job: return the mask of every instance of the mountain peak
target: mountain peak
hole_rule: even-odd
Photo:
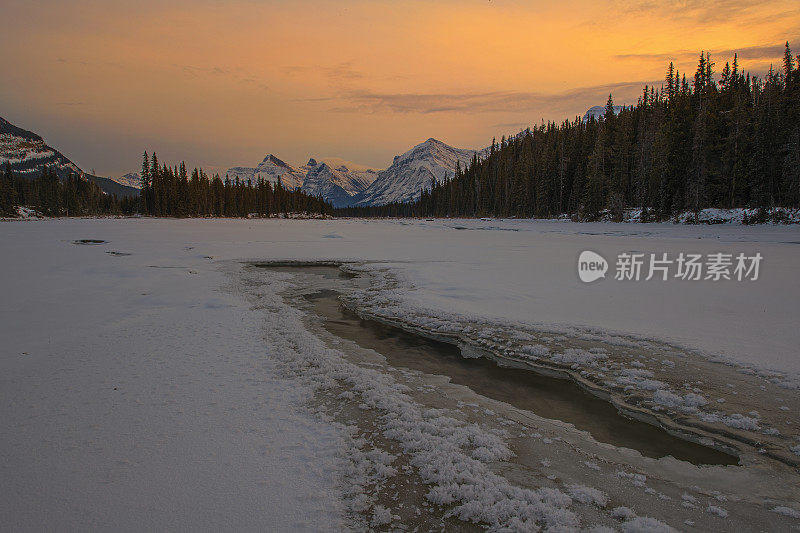
[[[118,177],[114,177],[108,178],[113,181],[120,184],[137,189],[140,189],[141,185],[141,178],[139,172],[130,172]]]
[[[446,147],[450,148],[450,146],[445,143],[444,142],[437,139],[430,137],[432,138],[429,138],[425,141],[416,146],[429,146]]]
[[[488,151],[455,148],[438,139],[431,137],[395,157],[388,169],[379,170],[334,157],[309,158],[305,165],[295,167],[284,162],[270,153],[257,168],[243,167],[234,167],[228,170],[230,177],[237,176],[241,179],[254,178],[264,178],[274,183],[279,179],[286,188],[299,188],[313,196],[323,196],[337,207],[353,205],[379,205],[396,201],[412,201],[419,197],[421,191],[429,189],[433,183],[453,176],[457,165],[466,168],[476,155],[480,156]]]
[[[134,196],[138,194],[136,188],[125,186],[113,179],[89,174],[82,171],[78,166],[57,150],[46,144],[40,135],[17,126],[0,117],[0,168],[6,164],[10,165],[12,173],[17,177],[28,178],[37,178],[45,167],[53,170],[59,179],[64,179],[71,175],[97,184],[104,193],[115,194],[119,197]]]
[[[35,142],[43,142],[42,137],[32,132],[19,127],[0,117],[0,134],[7,134]]]
[[[597,105],[589,108],[583,117],[581,121],[585,123],[588,122],[593,118],[597,120],[601,119],[605,114],[606,107]],[[624,106],[614,105],[613,110],[614,114],[617,115],[621,112]]]
[[[261,162],[260,166],[269,165],[273,165],[285,168],[289,168],[289,165],[285,162],[277,157],[273,154],[267,154]]]
[[[395,202],[408,202],[418,198],[422,190],[429,190],[433,183],[453,176],[457,165],[465,168],[479,151],[455,148],[435,138],[429,138],[403,154],[395,157],[391,166],[378,174],[377,179],[363,192],[354,197],[354,205],[380,205]]]

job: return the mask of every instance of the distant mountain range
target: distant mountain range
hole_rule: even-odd
[[[273,183],[281,182],[284,187],[299,188],[313,195],[320,195],[337,207],[382,205],[395,202],[409,202],[417,200],[423,190],[429,190],[434,181],[441,181],[454,175],[457,162],[463,168],[468,167],[476,153],[480,160],[489,154],[491,147],[478,150],[456,148],[434,138],[430,138],[396,157],[387,169],[377,170],[339,159],[328,158],[319,160],[310,159],[306,165],[295,167],[270,154],[256,167],[235,167],[228,169],[227,174],[230,178],[251,179],[263,178]],[[605,106],[593,106],[583,116],[584,123],[592,118],[602,117],[605,112]],[[620,113],[624,106],[614,106],[615,114]]]
[[[311,159],[303,166],[293,167],[270,153],[257,167],[232,167],[227,172],[228,177],[254,180],[260,177],[274,183],[281,182],[284,187],[298,188],[310,194],[323,197],[337,207],[379,205],[394,202],[412,201],[418,198],[422,190],[430,189],[432,181],[454,176],[457,161],[462,167],[467,166],[476,153],[482,158],[488,149],[478,151],[455,148],[432,138],[395,157],[391,166],[383,171],[335,158]]]
[[[0,116],[0,165],[4,166],[9,162],[14,175],[32,179],[39,176],[44,167],[48,167],[54,170],[60,179],[64,179],[71,173],[96,183],[105,192],[109,194],[115,194],[119,197],[138,195],[138,189],[126,186],[108,178],[93,175],[83,171],[59,151],[47,145],[41,136],[12,124]]]
[[[337,158],[311,159],[304,165],[296,167],[285,162],[274,155],[268,154],[257,167],[232,167],[226,173],[229,178],[254,181],[261,178],[274,184],[279,182],[285,187],[292,189],[299,188],[310,195],[323,197],[338,207],[351,205],[353,196],[364,190],[376,179],[378,171],[370,168]]]
[[[380,170],[336,158],[309,159],[305,165],[294,166],[269,153],[256,167],[240,166],[229,168],[226,173],[229,178],[254,181],[261,178],[273,183],[280,183],[288,189],[300,189],[309,194],[323,197],[337,207],[382,205],[395,202],[410,202],[418,199],[422,191],[430,189],[434,181],[441,181],[454,175],[457,164],[466,169],[476,155],[481,160],[488,155],[490,148],[475,150],[456,148],[434,138],[430,138],[396,157],[388,168]],[[14,172],[20,176],[36,177],[44,166],[53,167],[62,179],[71,172],[96,182],[105,192],[119,196],[139,195],[140,173],[134,172],[112,178],[99,177],[84,172],[61,153],[47,145],[39,135],[15,126],[0,117],[0,164],[10,161]],[[583,122],[603,116],[605,110],[604,106],[595,106],[586,111]],[[624,107],[614,106],[615,113],[619,113]]]

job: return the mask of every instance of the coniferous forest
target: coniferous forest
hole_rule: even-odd
[[[615,115],[612,97],[608,98],[605,113],[599,120],[550,122],[492,144],[489,156],[482,160],[474,159],[466,169],[456,168],[454,178],[436,183],[414,203],[336,210],[342,216],[455,216],[552,217],[567,214],[578,220],[596,220],[602,216],[621,221],[624,208],[642,208],[642,220],[665,220],[680,212],[695,211],[709,207],[734,208],[800,207],[800,56],[794,57],[787,42],[781,70],[771,68],[762,79],[740,70],[736,56],[716,74],[714,63],[708,53],[701,53],[696,71],[688,78],[670,63],[662,87],[645,87],[636,105],[625,107]]]
[[[117,214],[130,214],[136,209],[137,199],[124,199],[120,201],[114,196],[106,194],[94,183],[72,173],[61,181],[53,169],[45,167],[39,176],[33,179],[14,176],[9,163],[0,176],[0,216],[14,216],[18,205],[31,208],[45,216],[87,216]]]
[[[141,177],[140,212],[146,215],[176,217],[244,217],[249,215],[268,216],[285,213],[331,214],[332,206],[323,199],[311,196],[299,190],[287,190],[279,182],[274,185],[260,177],[254,184],[251,180],[242,181],[237,178],[233,181],[226,177],[224,181],[216,174],[211,178],[200,169],[194,169],[189,176],[185,163],[173,168],[165,165],[159,166],[157,154],[153,153],[151,159],[145,151],[143,157]]]
[[[211,178],[200,169],[194,169],[190,176],[183,161],[178,167],[160,166],[156,153],[150,158],[145,151],[142,170],[142,191],[139,197],[121,198],[106,194],[94,183],[73,174],[61,181],[53,169],[45,167],[39,177],[32,179],[14,176],[8,163],[0,177],[0,216],[14,216],[18,206],[26,206],[45,216],[82,216],[139,214],[169,217],[223,217],[270,216],[284,213],[330,214],[333,208],[322,199],[310,196],[300,191],[289,191],[279,183],[274,185],[261,179],[256,182],[225,179],[215,175]]]

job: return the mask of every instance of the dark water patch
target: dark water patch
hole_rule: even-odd
[[[429,374],[448,376],[453,383],[465,386],[478,394],[534,413],[545,418],[559,420],[573,424],[576,428],[589,432],[597,441],[636,450],[648,457],[657,458],[669,456],[698,465],[738,465],[738,458],[721,451],[676,437],[659,427],[623,416],[612,404],[590,394],[572,381],[541,375],[531,370],[504,368],[485,358],[464,358],[457,346],[428,338],[372,320],[366,320],[341,306],[338,300],[339,291],[326,289],[305,297],[313,304],[314,311],[326,319],[324,327],[332,334],[382,354],[391,366],[406,368]]]
[[[320,276],[326,279],[351,279],[357,276],[355,274],[338,269],[341,263],[325,262],[269,262],[267,263],[252,263],[253,267],[267,269],[279,272],[299,273],[300,272]]]
[[[449,225],[445,227],[457,230],[487,231],[506,231],[517,232],[520,230],[517,228],[506,228],[495,226],[481,226],[471,227],[463,226]]]

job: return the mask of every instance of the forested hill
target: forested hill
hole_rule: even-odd
[[[646,87],[637,103],[615,114],[611,95],[602,118],[545,124],[494,145],[485,160],[474,159],[467,169],[457,168],[454,178],[437,183],[415,203],[337,211],[342,215],[395,216],[483,216],[552,217],[564,214],[591,221],[603,215],[620,220],[625,207],[643,208],[645,217],[656,220],[668,218],[678,212],[713,207],[800,207],[800,57],[794,58],[787,42],[782,69],[771,69],[762,79],[740,70],[736,57],[715,75],[715,66],[708,54],[701,54],[696,72],[688,79],[670,64],[662,88]]]

